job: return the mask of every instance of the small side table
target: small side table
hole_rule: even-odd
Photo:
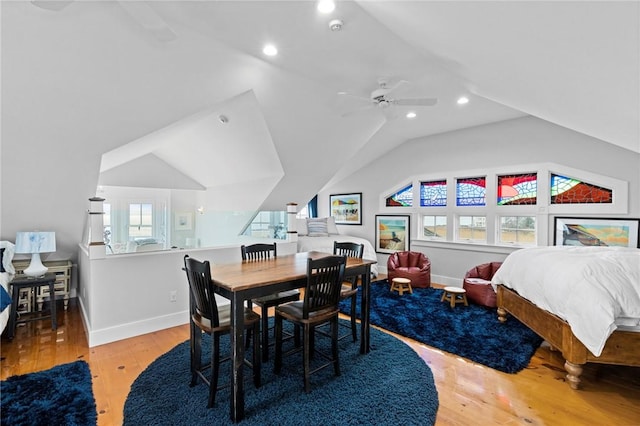
[[[12,301],[11,310],[8,327],[8,338],[13,339],[15,335],[15,330],[18,323],[41,320],[47,318],[51,318],[52,330],[57,330],[57,325],[56,304],[55,297],[51,297],[49,315],[39,315],[33,314],[32,318],[17,320],[17,310],[19,291],[25,288],[37,289],[43,286],[49,286],[49,294],[55,295],[55,290],[54,286],[56,279],[56,273],[47,273],[43,276],[34,278],[30,277],[23,277],[15,279],[10,282],[11,288]]]
[[[445,287],[442,294],[441,301],[446,301],[450,302],[450,307],[454,308],[456,304],[462,303],[466,306],[468,306],[468,302],[466,296],[466,290],[462,288],[456,287]]]
[[[396,291],[402,296],[404,291],[407,291],[412,294],[413,292],[412,291],[411,280],[404,278],[399,277],[397,278],[393,278],[390,290],[391,292]]]

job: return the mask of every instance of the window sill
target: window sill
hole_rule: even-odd
[[[523,246],[491,245],[479,243],[445,241],[429,240],[411,240],[411,246],[425,247],[429,247],[462,251],[466,251],[481,252],[503,254],[507,255],[519,249],[525,248]]]

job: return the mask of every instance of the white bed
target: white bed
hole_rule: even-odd
[[[498,317],[505,322],[507,313],[512,314],[563,353],[569,384],[576,390],[580,381],[581,365],[590,362],[639,366],[640,362],[640,321],[640,249],[613,247],[563,247],[540,247],[517,250],[507,257],[492,279],[492,284],[498,293]]]
[[[345,234],[339,234],[333,218],[319,218],[320,221],[326,220],[327,224],[326,232],[309,232],[306,219],[297,219],[297,227],[298,237],[297,248],[298,252],[313,251],[318,251],[332,253],[333,249],[334,241],[343,242],[352,242],[360,244],[364,244],[364,251],[363,258],[373,260],[377,259],[376,253],[371,242],[366,239]],[[377,264],[373,264],[371,267],[372,276],[375,278],[378,274]]]
[[[1,262],[4,270],[4,272],[0,272],[0,283],[5,291],[9,294],[9,282],[13,279],[15,272],[12,262],[14,251],[14,244],[7,241],[0,241],[0,249],[3,249]],[[8,322],[11,306],[6,306],[0,314],[0,333],[3,332]]]

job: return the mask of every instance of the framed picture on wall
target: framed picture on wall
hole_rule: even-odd
[[[631,247],[639,247],[639,227],[640,219],[604,218],[555,217],[554,222],[554,245],[559,246],[608,246]]]
[[[190,212],[175,212],[174,230],[179,231],[188,231],[193,229],[193,214]]]
[[[398,251],[408,251],[410,242],[410,215],[376,215],[375,233],[375,251],[381,253],[392,253]]]
[[[362,193],[349,193],[345,194],[330,194],[330,216],[334,218],[336,224],[341,225],[362,225]]]

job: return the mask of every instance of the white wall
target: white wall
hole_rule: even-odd
[[[319,193],[318,202],[320,215],[327,215],[329,211],[329,194],[336,193],[363,192],[363,226],[339,226],[340,232],[375,240],[375,214],[405,214],[416,211],[412,209],[403,210],[381,207],[379,203],[380,194],[396,185],[401,186],[417,175],[460,170],[476,170],[485,168],[510,167],[523,164],[552,162],[576,169],[592,172],[629,182],[629,213],[618,217],[640,217],[640,154],[630,151],[532,117],[525,117],[408,141],[337,184]],[[416,242],[415,228],[412,225],[411,248],[425,253],[432,261],[432,273],[434,281],[445,284],[459,284],[466,271],[479,263],[503,260],[511,250],[504,247],[481,248],[468,244]],[[378,253],[378,261],[383,271],[386,265],[387,255]],[[552,226],[554,217],[548,217],[548,226]],[[418,218],[413,213],[412,222]]]
[[[188,323],[188,286],[185,274],[182,270],[184,254],[188,254],[192,257],[201,260],[208,260],[213,263],[227,263],[241,260],[240,245],[255,242],[247,239],[230,246],[202,249],[177,250],[107,256],[101,259],[89,259],[87,252],[81,247],[78,254],[81,278],[78,294],[88,342],[90,347]],[[278,255],[296,253],[297,244],[278,241]],[[170,301],[170,293],[176,291],[176,302]]]

